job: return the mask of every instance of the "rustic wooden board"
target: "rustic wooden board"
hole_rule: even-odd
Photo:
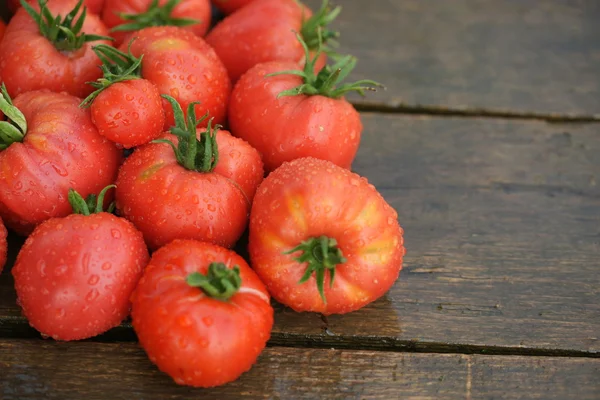
[[[215,389],[198,389],[176,386],[170,379],[155,368],[136,344],[63,343],[35,340],[0,341],[0,367],[2,371],[0,394],[4,400],[44,398],[51,399],[99,399],[114,398],[181,399],[193,396],[205,399],[383,399],[485,399],[490,398],[596,399],[600,391],[600,359],[424,354],[285,348],[269,348],[264,351],[256,365],[238,380],[230,384]]]
[[[406,232],[407,255],[404,269],[398,282],[386,296],[363,310],[343,316],[334,316],[324,319],[317,314],[297,314],[279,305],[271,344],[397,349],[409,348],[425,351],[456,351],[531,354],[577,354],[600,355],[600,256],[600,189],[596,183],[600,169],[600,136],[595,125],[549,125],[544,123],[467,119],[420,118],[364,114],[365,135],[354,169],[369,178],[399,212],[399,219]],[[6,271],[0,278],[0,335],[14,337],[33,334],[16,305],[11,276]],[[126,324],[102,339],[135,339],[132,332]]]
[[[387,86],[387,91],[372,95],[363,100],[356,96],[351,97],[354,102],[391,107],[402,105],[442,106],[438,112],[446,108],[505,110],[517,114],[596,114],[600,120],[600,24],[600,3],[594,0],[563,1],[551,0],[532,4],[524,1],[466,0],[445,1],[427,0],[380,0],[368,2],[368,7],[363,0],[341,0],[335,2],[344,8],[335,25],[341,33],[341,52],[356,55],[360,60],[352,79],[375,79]],[[322,0],[306,0],[311,7],[318,7]]]

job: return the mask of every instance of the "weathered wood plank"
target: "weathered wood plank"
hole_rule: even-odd
[[[412,348],[429,351],[487,351],[509,353],[574,354],[580,352],[600,356],[600,189],[596,183],[600,169],[600,138],[595,125],[558,126],[535,122],[400,117],[396,116],[364,115],[365,135],[355,166],[356,171],[368,177],[399,212],[400,221],[406,232],[407,258],[400,279],[386,296],[363,310],[343,316],[334,316],[325,321],[317,314],[298,314],[279,306],[271,344],[375,348]],[[16,337],[33,333],[17,308],[11,278],[7,270],[0,278],[0,336]],[[109,339],[135,339],[131,329],[126,325],[110,332]]]
[[[253,369],[231,384],[212,389],[196,389],[177,386],[151,364],[143,352],[136,344],[62,343],[35,340],[19,341],[0,341],[0,367],[2,371],[0,390],[3,399],[99,399],[113,398],[180,399],[196,396],[208,399],[375,399],[486,399],[490,398],[596,399],[600,391],[600,363],[599,359],[416,354],[359,351],[283,348],[267,348]]]
[[[351,97],[354,102],[394,107],[403,104],[458,108],[506,110],[518,113],[596,114],[600,118],[600,25],[600,3],[593,0],[564,1],[554,0],[532,4],[523,1],[467,0],[446,1],[426,0],[379,0],[366,3],[362,0],[340,0],[335,2],[344,8],[335,26],[341,33],[341,52],[354,54],[360,59],[352,79],[370,78],[385,84],[388,90],[363,99],[357,96]],[[314,9],[322,0],[306,0]]]

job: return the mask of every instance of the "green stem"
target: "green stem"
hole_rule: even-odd
[[[191,273],[186,280],[187,284],[193,287],[198,287],[208,296],[222,301],[226,301],[238,291],[241,287],[242,281],[240,275],[240,269],[237,265],[230,269],[223,263],[218,262],[214,262],[209,265],[207,274],[205,275],[198,272]]]
[[[103,208],[105,196],[107,191],[112,188],[116,188],[116,185],[108,185],[96,196],[95,194],[91,194],[85,199],[73,189],[69,189],[68,196],[69,203],[71,204],[74,214],[81,214],[87,216],[93,213],[100,213],[104,212]],[[105,212],[111,213],[114,209],[115,205],[113,201]]]
[[[147,27],[158,26],[177,26],[181,27],[196,24],[201,22],[200,20],[188,18],[176,18],[171,15],[175,7],[179,4],[181,0],[169,0],[165,5],[160,6],[158,0],[152,0],[152,1],[148,8],[145,12],[137,14],[118,14],[122,19],[129,22],[119,25],[111,29],[111,31],[136,31]]]
[[[22,141],[27,131],[27,123],[23,114],[18,108],[14,106],[5,86],[3,82],[0,88],[0,111],[6,115],[8,121],[0,121],[0,150],[5,149],[13,143]]]
[[[329,0],[323,0],[321,7],[314,15],[303,23],[300,33],[304,41],[310,50],[316,50],[328,42],[335,43],[335,39],[339,38],[339,32],[327,29],[327,25],[334,21],[342,10],[341,6],[338,6],[332,9],[329,4]],[[327,48],[325,51],[329,53],[333,53],[332,48]]]
[[[335,269],[338,264],[342,264],[347,261],[338,247],[335,239],[324,236],[314,237],[304,241],[294,248],[283,254],[291,254],[299,251],[303,252],[298,256],[293,259],[301,263],[307,263],[307,267],[304,274],[298,283],[301,284],[307,282],[314,272],[318,290],[324,303],[327,303],[324,291],[324,284],[325,272],[328,271],[330,276],[330,287],[333,286],[335,275]]]

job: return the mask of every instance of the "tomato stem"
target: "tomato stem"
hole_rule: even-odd
[[[190,273],[186,280],[187,284],[193,287],[198,287],[209,297],[224,301],[228,300],[232,296],[240,289],[242,281],[240,275],[240,269],[237,265],[230,269],[223,263],[219,262],[214,262],[209,265],[207,274],[205,275],[199,272]]]
[[[178,147],[170,139],[158,139],[153,141],[153,143],[164,143],[168,144],[173,148],[178,163],[187,169],[199,172],[209,172],[213,171],[217,164],[219,159],[219,152],[216,137],[217,133],[221,126],[219,125],[212,126],[212,119],[209,120],[206,130],[200,133],[200,139],[197,138],[197,125],[208,117],[208,112],[197,120],[194,106],[200,102],[193,102],[188,105],[187,114],[187,121],[179,103],[171,96],[163,94],[161,96],[167,100],[171,105],[173,109],[175,124],[169,131],[178,137]]]
[[[310,18],[303,23],[300,33],[302,38],[310,50],[317,50],[325,44],[328,44],[337,47],[337,41],[335,41],[339,36],[339,32],[327,29],[326,30],[327,25],[334,21],[343,9],[340,5],[332,9],[329,3],[329,0],[324,0],[319,10]],[[322,50],[331,55],[335,55],[336,54],[330,46],[324,46]]]
[[[315,274],[317,288],[324,303],[327,303],[324,291],[324,284],[325,272],[329,270],[330,280],[330,287],[333,287],[335,275],[335,269],[338,264],[342,264],[347,261],[338,247],[336,239],[324,236],[314,237],[304,241],[294,248],[283,254],[291,254],[300,251],[303,253],[293,259],[301,263],[307,263],[307,267],[304,274],[298,283],[301,284],[307,282],[314,272]]]
[[[36,11],[26,0],[19,0],[22,6],[38,25],[40,34],[49,40],[58,51],[73,51],[79,49],[87,42],[102,40],[113,40],[111,37],[91,34],[87,34],[81,31],[87,14],[87,8],[84,6],[79,18],[75,19],[83,3],[83,0],[79,0],[75,6],[63,19],[61,15],[54,16],[49,10],[47,6],[47,1],[42,0],[38,0],[40,11]]]
[[[87,216],[94,213],[101,213],[105,211],[103,209],[105,196],[107,191],[112,188],[116,188],[115,184],[109,185],[102,189],[98,196],[91,194],[84,200],[80,194],[73,189],[69,189],[68,196],[69,203],[71,204],[74,214],[81,214]],[[105,212],[112,213],[115,207],[115,203],[113,201]]]
[[[27,122],[22,112],[18,108],[14,106],[5,86],[3,82],[0,88],[0,109],[7,117],[9,121],[0,121],[0,150],[4,150],[13,143],[22,141],[27,131]]]
[[[144,13],[134,14],[119,13],[119,16],[126,21],[131,21],[128,23],[124,23],[111,29],[111,31],[136,31],[147,27],[156,26],[177,26],[182,27],[202,22],[200,20],[189,18],[176,18],[171,16],[174,8],[179,4],[181,0],[169,0],[165,5],[160,6],[158,0],[153,0]]]

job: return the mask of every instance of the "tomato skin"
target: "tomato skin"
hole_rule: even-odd
[[[226,247],[232,247],[241,236],[246,226],[252,198],[258,183],[262,178],[263,172],[258,153],[251,157],[241,157],[252,148],[242,141],[234,142],[231,137],[228,150],[220,152],[217,168],[211,173],[202,173],[188,170],[178,164],[172,149],[168,144],[147,144],[137,149],[125,160],[117,178],[116,201],[122,216],[132,221],[143,234],[147,243],[151,249],[156,249],[175,239],[194,239],[210,242]],[[231,135],[227,131],[218,131],[217,142],[220,148],[224,137]],[[162,137],[177,143],[177,137],[165,133]],[[249,188],[253,192],[244,193],[242,188]],[[240,149],[235,151],[236,142]]]
[[[6,29],[6,25],[1,19],[0,21],[0,42],[1,42],[4,35],[5,29]]]
[[[10,95],[14,97],[24,92],[42,89],[46,89],[56,92],[65,92],[80,97],[85,97],[95,89],[85,82],[94,81],[102,76],[99,66],[101,62],[91,49],[92,45],[103,43],[109,45],[109,41],[98,41],[85,43],[80,49],[64,53],[59,51],[44,37],[39,33],[39,29],[36,23],[27,13],[25,9],[20,8],[16,13],[7,26],[4,39],[0,43],[0,81],[4,81]],[[89,34],[108,35],[107,29],[96,14],[87,14],[82,31]],[[47,5],[53,15],[59,14],[63,16],[72,10],[76,4],[76,0],[50,0]],[[39,5],[33,4],[34,8],[39,11]]]
[[[90,108],[92,119],[100,134],[110,140],[127,148],[138,146],[147,143],[160,135],[163,129],[165,117],[162,105],[162,99],[158,90],[150,81],[143,79],[133,79],[112,84],[101,92],[92,103]]]
[[[81,99],[67,94],[44,91],[33,91],[17,96],[12,103],[22,111],[28,123],[28,130],[22,142],[13,143],[6,149],[0,152],[0,214],[6,225],[22,235],[30,233],[36,225],[52,217],[67,216],[72,211],[67,196],[69,188],[73,188],[84,197],[92,193],[97,193],[106,186],[114,182],[122,155],[113,143],[100,136],[91,119],[89,110],[79,108]]]
[[[2,272],[3,268],[6,263],[7,257],[7,251],[8,247],[7,242],[7,237],[8,233],[6,228],[1,218],[0,219],[0,273]]]
[[[269,301],[269,296],[263,284],[243,259],[232,251],[207,243],[190,240],[175,240],[154,253],[150,262],[132,296],[132,323],[141,345],[157,368],[169,375],[179,384],[200,387],[211,387],[233,381],[253,365],[269,338],[273,323],[273,310]],[[242,281],[242,288],[227,301],[216,300],[204,295],[201,289],[189,286],[184,279],[193,272],[207,273],[208,265],[213,262],[223,262],[229,269],[238,264]]]
[[[291,61],[296,63],[295,68],[299,65],[303,66],[305,61],[305,51],[295,35],[301,30],[303,21],[311,17],[313,13],[305,6],[300,6],[296,0],[257,0],[227,17],[215,26],[206,37],[208,44],[212,46],[227,69],[231,79],[234,83],[248,70],[256,64],[272,61]],[[319,70],[326,64],[326,55],[322,54],[315,69]]]
[[[226,14],[230,14],[249,4],[255,0],[212,0],[212,3],[220,10]]]
[[[108,213],[100,213],[87,216],[75,214],[62,218],[53,218],[39,225],[28,238],[19,253],[12,271],[19,303],[31,325],[41,333],[57,340],[77,340],[96,336],[119,324],[128,314],[130,303],[129,298],[149,260],[149,255],[141,234],[130,222]]]
[[[280,92],[302,85],[302,78],[292,75],[265,77],[266,74],[298,68],[292,62],[271,62],[254,66],[235,85],[229,106],[229,126],[234,135],[247,141],[261,153],[267,171],[272,171],[286,161],[309,156],[330,161],[344,168],[350,168],[357,152],[363,127],[358,113],[351,104],[343,98],[333,99],[318,95],[312,96],[305,95],[277,97]]]
[[[366,179],[326,161],[312,158],[304,158],[285,163],[269,175],[259,187],[251,213],[249,229],[249,252],[252,266],[275,299],[297,311],[311,311],[326,314],[341,314],[356,310],[384,295],[397,279],[402,266],[402,259],[405,251],[403,245],[403,232],[398,223],[396,212]],[[305,240],[322,235],[335,239],[347,262],[337,265],[333,287],[330,287],[329,273],[325,274],[324,291],[327,301],[326,305],[319,295],[314,274],[304,283],[298,284],[306,269],[306,263],[301,264],[293,259],[301,253],[284,254]]]
[[[84,0],[84,4],[87,8],[89,14],[90,13],[99,14],[102,10],[105,0]],[[13,12],[17,11],[21,7],[20,0],[8,0],[9,9]],[[37,0],[26,0],[31,4],[37,4]]]
[[[181,28],[188,30],[201,37],[205,36],[211,24],[211,8],[209,0],[181,0],[175,7],[170,15],[174,18],[192,18],[200,21],[196,24],[190,25]],[[119,14],[139,14],[145,12],[151,4],[153,0],[106,0],[102,15],[102,19],[109,29],[128,22],[120,18]],[[122,44],[134,32],[123,32],[118,31],[110,33],[115,39],[114,45],[118,46]],[[166,4],[168,0],[159,0],[159,5],[162,6]]]
[[[212,48],[201,38],[190,32],[177,27],[168,26],[146,28],[137,32],[136,38],[131,47],[131,52],[137,57],[144,55],[142,66],[142,77],[149,80],[156,85],[160,93],[168,94],[176,99],[186,113],[187,107],[191,102],[200,101],[195,107],[196,116],[202,116],[208,111],[214,122],[220,124],[224,123],[231,90],[231,82],[228,77],[225,67]],[[166,114],[164,131],[175,125],[171,105],[163,98],[163,108]],[[127,43],[121,46],[122,51],[127,51]],[[203,123],[206,127],[208,119]]]

